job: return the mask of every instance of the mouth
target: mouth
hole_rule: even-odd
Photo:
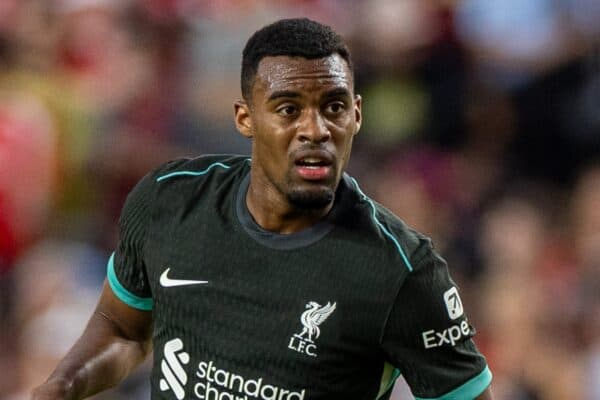
[[[329,152],[321,150],[307,150],[307,151],[299,151],[294,160],[295,170],[301,178],[311,181],[319,181],[330,177],[333,167],[333,157]]]

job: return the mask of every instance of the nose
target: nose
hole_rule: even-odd
[[[297,127],[297,136],[300,141],[304,143],[326,143],[331,137],[331,133],[327,127],[323,117],[319,111],[315,110],[306,110],[302,118],[299,119]]]

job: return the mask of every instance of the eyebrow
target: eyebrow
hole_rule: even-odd
[[[280,90],[274,92],[268,97],[267,101],[272,101],[281,98],[297,98],[301,95],[297,92],[289,90]],[[337,97],[342,97],[346,96],[350,97],[351,95],[350,91],[346,88],[342,87],[338,87],[331,90],[325,93],[324,97],[328,98]]]
[[[267,101],[271,101],[275,100],[279,98],[296,98],[300,97],[300,94],[294,91],[288,90],[280,90],[274,92],[268,97]]]
[[[346,97],[351,97],[351,93],[350,92],[347,88],[343,87],[338,87],[326,92],[324,97],[328,98],[337,97],[343,97],[348,96]]]

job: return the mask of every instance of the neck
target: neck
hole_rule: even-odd
[[[251,173],[249,188],[246,197],[246,204],[250,213],[257,224],[262,228],[268,231],[283,234],[291,234],[308,228],[320,222],[329,212],[333,205],[333,201],[325,207],[316,209],[303,209],[293,206],[284,195],[271,186],[260,182],[260,180],[254,178]]]

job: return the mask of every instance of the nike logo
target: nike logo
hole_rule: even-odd
[[[209,281],[192,280],[188,280],[172,279],[167,276],[171,268],[167,268],[160,276],[160,282],[161,286],[166,287],[171,287],[191,285],[200,284],[205,284]]]

